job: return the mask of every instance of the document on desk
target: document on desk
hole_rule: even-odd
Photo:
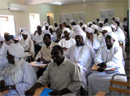
[[[49,93],[54,90],[48,88],[44,88],[41,94],[39,95],[42,96],[50,96]]]

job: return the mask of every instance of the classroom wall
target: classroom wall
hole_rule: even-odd
[[[56,8],[57,12],[56,10],[57,15],[56,17],[56,21],[59,21],[59,13],[66,13],[77,12],[84,11],[86,14],[86,22],[93,20],[99,17],[100,17],[100,10],[103,9],[109,9],[114,8],[115,10],[115,16],[117,16],[121,18],[121,20],[125,17],[127,16],[128,2],[127,0],[121,0],[120,2],[120,0],[117,2],[118,1],[114,2],[116,1],[101,2],[86,2],[86,7],[83,7],[83,3],[73,4],[68,4],[60,6],[57,6]]]
[[[19,35],[19,31],[20,33],[19,28],[21,27],[25,27],[29,30],[27,31],[30,31],[29,16],[29,13],[38,13],[40,14],[40,18],[41,24],[42,26],[43,21],[47,21],[46,14],[52,12],[50,13],[54,13],[55,6],[53,5],[42,4],[32,5],[27,6],[27,10],[22,12],[20,11],[10,11],[6,8],[8,8],[8,4],[9,2],[17,4],[25,5],[24,0],[0,0],[0,15],[14,15],[15,27],[16,35]]]
[[[51,24],[55,23],[53,22],[58,22],[59,20],[59,13],[65,13],[74,12],[85,11],[86,13],[86,22],[90,21],[97,18],[98,17],[100,17],[100,10],[103,9],[115,8],[115,15],[121,18],[122,20],[127,14],[128,2],[127,0],[116,2],[99,2],[89,3],[87,4],[88,6],[84,8],[82,7],[83,5],[82,3],[74,4],[68,4],[59,6],[53,5],[44,4],[30,5],[27,6],[27,10],[23,12],[15,11],[11,11],[7,10],[8,6],[9,1],[10,2],[18,4],[22,4],[23,5],[25,4],[24,0],[0,0],[0,15],[14,15],[15,23],[16,34],[18,35],[19,33],[19,28],[21,27],[25,27],[29,30],[30,26],[29,21],[29,13],[39,13],[40,15],[41,26],[44,21],[47,21],[47,17],[46,14],[49,13],[54,13],[54,20],[51,20]]]

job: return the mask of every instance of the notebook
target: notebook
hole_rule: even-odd
[[[44,89],[40,95],[41,96],[50,96],[49,93],[54,90],[48,88],[44,88]]]

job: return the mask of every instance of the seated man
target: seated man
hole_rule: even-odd
[[[0,75],[0,77],[4,78],[0,82],[0,91],[2,92],[8,90],[10,91],[5,95],[8,96],[24,96],[25,94],[24,92],[30,88],[35,82],[37,78],[36,77],[35,71],[34,70],[30,65],[30,64],[25,61],[25,60],[21,58],[24,57],[24,50],[20,48],[20,47],[13,43],[14,44],[9,45],[8,49],[7,50],[7,58],[9,63],[6,67],[2,72]]]
[[[27,57],[32,57],[33,58],[35,54],[34,47],[34,43],[33,42],[29,36],[28,32],[27,31],[23,31],[22,34],[23,38],[20,42],[23,47],[25,50],[25,59],[30,59]]]
[[[50,63],[52,58],[51,57],[51,51],[53,47],[54,46],[59,44],[52,42],[51,43],[51,38],[50,34],[45,34],[43,38],[43,43],[44,41],[45,45],[43,45],[41,49],[38,53],[35,59],[36,61],[40,62],[41,61],[45,61],[43,62],[47,64]],[[37,76],[40,77],[43,73],[44,69],[42,68],[37,72]]]
[[[56,45],[57,46],[54,46],[51,52],[51,55],[53,60],[48,66],[46,70],[43,74],[38,80],[34,86],[32,87],[27,91],[26,90],[26,95],[28,95],[29,96],[34,94],[35,90],[36,89],[40,87],[45,86],[48,81],[50,82],[51,86],[50,88],[54,90],[54,91],[51,92],[50,95],[62,95],[68,93],[73,93],[78,91],[80,87],[80,81],[78,67],[72,62],[63,56],[63,50],[60,46]],[[71,96],[70,94],[69,96]]]
[[[64,28],[63,31],[63,35],[64,33],[65,38],[60,40],[58,43],[64,50],[65,53],[68,49],[69,48],[73,45],[75,45],[76,41],[74,40],[76,39],[70,38],[69,34],[70,36],[70,29],[68,28]]]
[[[85,44],[86,35],[84,31],[81,30],[83,29],[79,29],[75,32],[75,36],[76,44],[69,48],[67,53],[66,56],[73,62],[77,64],[80,69],[81,78],[82,84],[81,90],[83,90],[81,94],[81,95],[85,96],[83,95],[87,95],[87,81],[86,79],[91,70],[90,71],[92,64],[92,62],[94,58],[95,54],[94,50],[87,44]]]
[[[109,91],[110,81],[111,77],[115,74],[125,74],[125,72],[122,62],[123,58],[122,54],[122,50],[121,47],[120,47],[116,37],[116,34],[112,32],[110,32],[106,34],[106,36],[105,40],[106,44],[99,49],[97,54],[95,58],[95,64],[100,67],[99,68],[98,71],[96,71],[88,77],[88,82],[89,88],[88,86],[89,91],[87,92],[89,92],[89,96],[93,96],[99,91],[103,91],[108,93]],[[115,71],[105,71],[106,67],[108,69],[115,68]],[[125,78],[117,77],[119,78],[115,78],[121,80],[125,80]],[[120,96],[116,94],[114,95],[111,96]]]

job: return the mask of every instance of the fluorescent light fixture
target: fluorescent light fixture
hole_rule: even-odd
[[[53,1],[52,4],[58,5],[62,5],[62,2],[57,1]]]

